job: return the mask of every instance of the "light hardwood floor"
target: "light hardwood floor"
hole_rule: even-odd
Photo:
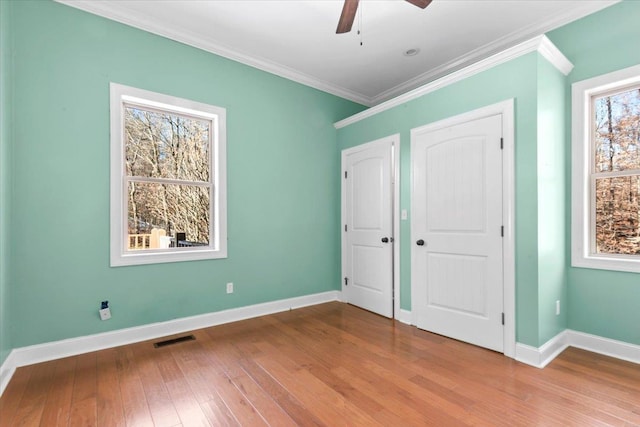
[[[503,426],[640,426],[640,365],[570,348],[542,370],[521,364],[494,352],[425,332],[341,303],[330,303],[196,331],[196,340],[155,349],[150,341],[19,368],[0,400],[0,426],[142,426],[259,425],[393,426],[424,425],[443,426],[470,425]]]

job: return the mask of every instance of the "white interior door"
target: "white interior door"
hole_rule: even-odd
[[[343,190],[344,218],[343,270],[345,275],[343,285],[343,298],[349,303],[387,317],[393,317],[393,172],[393,140],[385,139],[343,151],[343,169],[345,173]]]
[[[504,348],[503,318],[502,165],[501,139],[502,135],[502,115],[496,115],[430,131],[414,132],[412,136],[412,267],[412,299],[416,325],[420,328],[501,352]]]

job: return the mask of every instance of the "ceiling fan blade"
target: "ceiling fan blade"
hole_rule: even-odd
[[[405,0],[408,2],[414,5],[423,9],[427,7],[432,1],[433,0]]]
[[[340,18],[338,24],[336,32],[337,34],[346,33],[350,31],[354,22],[359,0],[345,0]]]

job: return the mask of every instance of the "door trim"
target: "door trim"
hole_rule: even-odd
[[[515,193],[514,146],[515,139],[514,132],[514,98],[445,119],[423,126],[411,129],[411,151],[414,152],[415,139],[417,135],[430,132],[483,118],[500,114],[502,115],[503,151],[502,163],[503,173],[503,216],[504,228],[503,251],[503,307],[505,315],[505,323],[503,333],[504,355],[511,358],[515,358],[516,341],[516,330],[515,326],[516,316],[515,289]],[[414,301],[412,297],[412,324],[416,325],[417,312],[414,307]],[[412,202],[411,217],[411,237],[413,242],[415,237],[413,233],[414,207]],[[412,279],[411,284],[411,295],[416,295],[416,285]],[[414,187],[413,169],[411,171],[411,188]]]
[[[346,161],[348,155],[371,148],[375,145],[388,144],[390,149],[392,149],[392,165],[393,169],[391,175],[392,181],[392,218],[393,236],[394,240],[392,265],[393,271],[393,319],[399,319],[400,313],[400,247],[401,243],[400,234],[400,202],[399,198],[400,192],[400,176],[399,172],[400,144],[400,134],[395,134],[358,145],[341,151],[341,222],[340,226],[341,234],[341,290],[345,296],[345,287],[343,279],[346,275],[346,258],[347,242],[344,230],[344,225],[347,221],[346,202],[346,186],[344,175],[346,168]]]

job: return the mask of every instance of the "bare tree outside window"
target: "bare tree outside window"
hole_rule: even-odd
[[[226,160],[226,109],[215,105],[127,86],[111,82],[110,90],[110,267],[220,259],[227,257]]]
[[[593,170],[595,206],[594,218],[595,224],[595,252],[602,254],[640,255],[640,87],[632,87],[613,93],[593,97],[593,111],[594,127],[593,131],[594,159]]]
[[[127,178],[128,231],[129,239],[125,244],[128,250],[153,249],[184,246],[205,246],[209,244],[210,224],[210,155],[211,121],[204,120],[163,111],[157,111],[127,104],[124,109],[125,171]],[[183,234],[184,240],[176,239]]]

